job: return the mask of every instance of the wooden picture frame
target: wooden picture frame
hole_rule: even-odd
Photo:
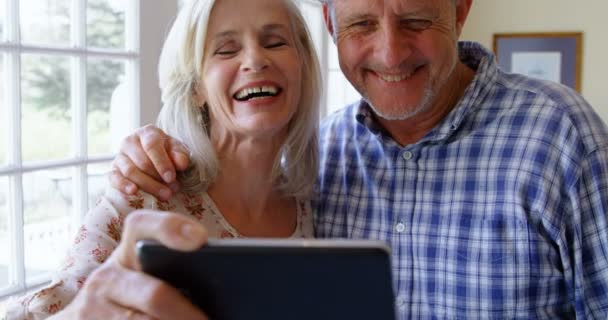
[[[580,93],[581,89],[582,49],[583,34],[579,32],[550,32],[546,33],[499,33],[493,35],[493,49],[500,67],[507,72],[514,72],[561,83],[572,88]]]

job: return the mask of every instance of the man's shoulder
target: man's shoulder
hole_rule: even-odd
[[[556,130],[562,130],[566,127],[578,136],[580,140],[588,149],[592,150],[605,143],[601,142],[608,133],[608,129],[598,114],[585,98],[571,88],[555,82],[538,79],[514,73],[503,73],[497,82],[498,88],[495,94],[498,103],[502,105],[510,105],[512,115],[520,116],[526,116],[537,120],[529,123],[545,123],[548,129],[552,127]],[[560,124],[559,126],[548,126],[549,123]]]

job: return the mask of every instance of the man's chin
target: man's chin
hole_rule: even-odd
[[[431,91],[427,90],[423,97],[415,103],[400,103],[396,101],[392,103],[383,103],[380,105],[376,105],[367,99],[368,103],[376,115],[386,120],[407,120],[416,116],[428,110],[430,107],[433,95]]]

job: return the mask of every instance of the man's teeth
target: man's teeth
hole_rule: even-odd
[[[410,74],[393,75],[389,75],[378,73],[379,77],[383,80],[389,82],[398,82],[406,79],[410,77],[412,75]]]
[[[279,88],[272,86],[263,86],[261,87],[257,87],[247,88],[240,91],[235,95],[236,98],[240,100],[245,99],[252,96],[252,95],[261,94],[273,96],[277,95]]]

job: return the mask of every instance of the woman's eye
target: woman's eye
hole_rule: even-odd
[[[418,19],[407,19],[402,22],[403,25],[408,29],[414,31],[423,31],[427,29],[432,25],[432,21],[428,20]]]
[[[277,42],[271,43],[265,46],[269,49],[281,47],[285,45],[286,45],[286,43],[281,41],[282,42]]]
[[[215,51],[216,56],[217,55],[224,56],[228,56],[236,54],[238,51],[238,49],[232,48],[221,48]]]

